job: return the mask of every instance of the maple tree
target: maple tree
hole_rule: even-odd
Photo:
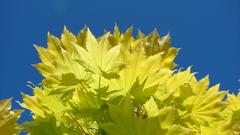
[[[200,80],[196,78],[190,67],[185,70],[178,69],[174,61],[179,49],[170,46],[170,35],[160,37],[156,30],[145,36],[140,30],[136,39],[132,35],[132,27],[128,28],[125,33],[121,33],[116,25],[113,33],[105,32],[102,36],[95,38],[89,29],[85,26],[76,36],[65,27],[60,39],[48,33],[48,37],[47,48],[36,46],[41,62],[33,66],[44,76],[40,86],[34,86],[32,96],[22,93],[23,101],[20,105],[24,108],[30,110],[32,114],[33,120],[23,123],[24,131],[32,135],[143,135],[234,135],[240,133],[240,94],[235,95],[219,89],[219,84],[210,87],[208,76]],[[21,112],[17,111],[10,115],[14,117],[14,124],[7,125],[0,119],[0,129],[7,126],[3,132],[7,133],[16,129],[22,129],[15,123]],[[10,105],[8,100],[0,104],[0,118],[6,117],[9,109],[1,109],[5,104]]]

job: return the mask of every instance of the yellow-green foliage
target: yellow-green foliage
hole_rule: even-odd
[[[198,81],[190,67],[185,70],[176,69],[174,60],[178,52],[177,48],[170,47],[170,39],[169,34],[161,38],[155,30],[146,37],[143,33],[139,32],[137,38],[132,37],[132,28],[127,29],[125,33],[120,33],[116,25],[113,34],[109,32],[105,32],[101,37],[95,38],[87,26],[76,36],[70,32],[65,27],[60,39],[50,34],[48,36],[47,48],[36,46],[41,62],[33,66],[44,76],[41,86],[33,88],[33,97],[22,93],[23,99],[21,106],[31,111],[33,117],[33,121],[24,123],[26,131],[32,135],[142,135],[232,135],[240,133],[240,94],[236,96],[225,91],[219,91],[219,84],[209,88],[209,80],[208,76]]]
[[[20,116],[22,111],[18,110],[11,110],[11,105],[12,99],[4,99],[6,100],[1,100],[0,103],[0,135],[13,135],[17,134],[22,130],[22,126],[21,126],[17,124],[16,123]]]

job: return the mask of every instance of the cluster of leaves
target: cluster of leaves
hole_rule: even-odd
[[[16,123],[20,116],[22,112],[21,110],[11,110],[11,105],[12,99],[4,99],[6,100],[1,100],[0,103],[0,134],[3,135],[11,135],[21,133],[19,132],[23,129],[22,126],[21,126],[17,124]]]
[[[209,80],[208,76],[198,81],[190,67],[185,70],[177,70],[174,60],[178,52],[177,48],[170,47],[170,39],[169,34],[161,38],[155,29],[148,36],[139,31],[137,38],[132,37],[132,28],[128,28],[125,33],[121,33],[116,25],[113,33],[105,32],[102,37],[95,38],[87,27],[86,27],[76,36],[70,32],[65,27],[60,39],[48,33],[48,39],[47,48],[36,46],[41,62],[33,66],[44,76],[41,86],[33,87],[33,96],[22,93],[23,103],[19,103],[22,107],[31,111],[33,119],[32,121],[24,123],[24,130],[31,135],[136,135],[234,135],[240,133],[240,94],[236,95],[223,91],[219,91],[219,84],[209,88]],[[0,129],[3,122],[0,121]]]

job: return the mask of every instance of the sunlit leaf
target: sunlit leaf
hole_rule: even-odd
[[[5,99],[0,101],[0,134],[5,135],[12,135],[20,133],[20,131],[24,128],[18,124],[17,123],[18,120],[22,112],[23,111],[17,110],[11,110],[12,99]]]

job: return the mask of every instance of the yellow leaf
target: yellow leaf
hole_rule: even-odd
[[[0,103],[0,134],[5,135],[10,135],[19,134],[20,132],[23,128],[23,127],[17,124],[17,122],[22,112],[23,111],[17,110],[11,110],[11,105],[12,99],[8,99],[4,100],[1,100]]]

